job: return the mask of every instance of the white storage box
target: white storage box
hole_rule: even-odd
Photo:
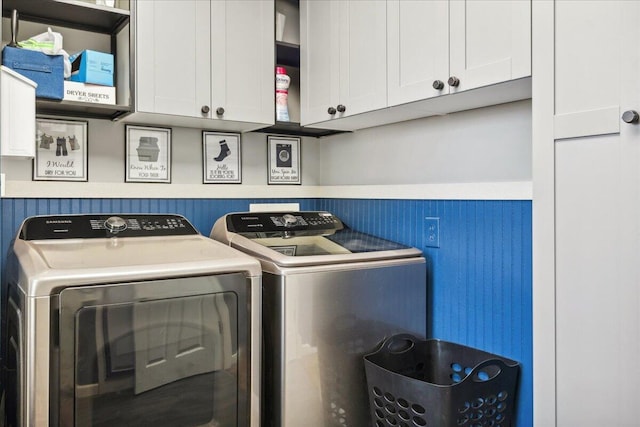
[[[4,156],[35,157],[36,145],[36,108],[35,104],[37,84],[31,80],[5,66],[0,66],[0,154]]]
[[[115,87],[111,86],[107,86],[64,80],[64,100],[84,102],[90,103],[109,104],[113,105],[116,104],[116,98]]]

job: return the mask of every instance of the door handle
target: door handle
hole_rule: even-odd
[[[640,116],[638,112],[634,110],[629,110],[624,112],[622,116],[622,120],[626,123],[631,124],[638,123],[640,119]]]

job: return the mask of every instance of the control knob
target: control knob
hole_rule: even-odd
[[[298,220],[297,219],[294,215],[289,214],[285,214],[282,218],[284,222],[284,226],[286,227],[290,227],[296,225]]]
[[[125,220],[120,217],[114,216],[108,218],[104,223],[105,228],[112,234],[116,234],[119,232],[123,231],[127,228],[127,224]]]

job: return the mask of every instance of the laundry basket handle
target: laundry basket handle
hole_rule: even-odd
[[[500,375],[503,371],[509,369],[508,365],[500,359],[495,358],[486,360],[475,366],[471,371],[467,377],[471,379],[475,382],[485,382],[493,379]],[[485,371],[487,367],[497,367],[497,372],[492,375]]]
[[[386,339],[383,344],[382,348],[389,353],[394,354],[401,354],[406,352],[412,349],[418,341],[416,337],[410,334],[396,334]]]

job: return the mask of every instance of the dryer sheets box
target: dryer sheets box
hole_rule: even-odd
[[[77,101],[82,102],[116,105],[116,98],[115,87],[111,86],[105,86],[78,82],[70,81],[64,81],[64,100]]]

